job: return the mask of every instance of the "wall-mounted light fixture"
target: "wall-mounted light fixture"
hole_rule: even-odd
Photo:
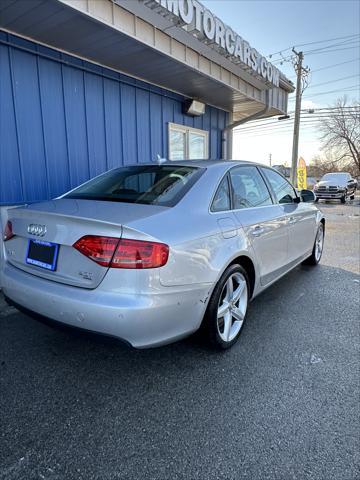
[[[204,115],[206,106],[205,104],[197,100],[191,99],[184,101],[183,107],[184,113],[188,115],[195,116],[199,116]]]

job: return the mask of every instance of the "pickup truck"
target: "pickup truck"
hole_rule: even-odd
[[[338,172],[334,173],[328,173],[323,176],[320,181],[317,182],[314,187],[314,192],[316,196],[316,202],[321,199],[327,200],[334,199],[339,199],[341,203],[345,203],[347,198],[354,199],[357,186],[357,180],[353,179],[350,173],[344,172]]]

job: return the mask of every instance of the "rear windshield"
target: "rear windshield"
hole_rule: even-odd
[[[145,166],[131,166],[112,170],[84,184],[65,195],[63,198],[82,199],[109,201],[166,206],[170,207],[178,203],[185,194],[199,178],[205,169],[196,167],[169,165],[150,165]]]

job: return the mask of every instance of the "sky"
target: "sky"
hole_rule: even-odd
[[[246,40],[264,56],[273,54],[270,60],[291,80],[295,82],[294,68],[289,58],[292,46],[300,45],[295,49],[304,51],[304,66],[311,67],[310,82],[303,95],[302,109],[310,108],[319,109],[329,107],[340,97],[346,93],[349,100],[360,100],[360,1],[346,0],[215,0],[203,0],[202,3]],[[234,142],[233,157],[269,164],[269,158],[271,153],[272,164],[291,164],[292,144],[293,112],[295,107],[294,94],[289,95],[288,111],[292,119],[280,122],[274,117],[273,127],[258,127],[251,129],[247,125],[234,132]],[[321,143],[316,123],[304,119],[300,130],[299,153],[309,165],[312,158],[321,152]],[[286,60],[282,65],[278,62],[282,59],[279,50]],[[313,52],[321,47],[322,51]]]

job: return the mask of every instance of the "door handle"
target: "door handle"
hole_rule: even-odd
[[[291,224],[295,224],[297,221],[295,217],[291,216],[292,217],[289,217],[288,223]]]
[[[252,231],[252,235],[257,237],[258,236],[262,235],[265,231],[265,229],[264,228],[260,226],[256,226]]]

